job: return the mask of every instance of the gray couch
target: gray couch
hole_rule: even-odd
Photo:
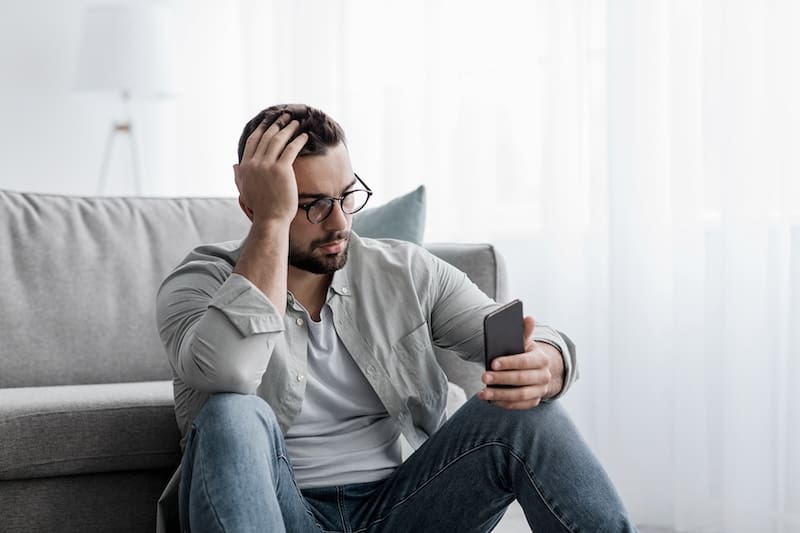
[[[180,459],[179,434],[173,411],[171,373],[154,324],[154,295],[163,277],[196,244],[242,238],[249,224],[233,199],[81,198],[0,191],[0,334],[0,532],[50,531],[87,533],[93,531],[138,532],[155,530],[156,502]],[[505,272],[496,251],[490,245],[428,244],[431,251],[465,271],[486,293],[500,300],[505,299]],[[479,368],[441,352],[440,359],[449,377],[470,395],[479,388]]]

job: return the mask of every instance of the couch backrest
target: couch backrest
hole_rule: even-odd
[[[0,191],[0,298],[3,306],[0,312],[0,387],[117,382],[167,379],[172,377],[154,324],[155,293],[165,275],[198,243],[232,240],[245,236],[249,222],[232,199],[85,198]]]
[[[145,381],[172,378],[154,321],[155,294],[163,278],[195,245],[244,238],[250,224],[234,199],[204,198],[88,198],[0,191],[0,333],[0,388],[7,387]],[[465,271],[487,294],[500,300],[505,299],[505,272],[495,249],[489,245],[436,244],[427,246],[432,252]],[[448,376],[471,392],[476,379],[475,369],[442,358]]]

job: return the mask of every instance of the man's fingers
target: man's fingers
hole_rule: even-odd
[[[269,139],[264,156],[267,161],[272,162],[277,161],[289,143],[289,139],[293,136],[300,126],[299,121],[293,119],[291,122]]]
[[[533,334],[535,326],[535,320],[529,316],[524,316],[524,331],[523,335],[524,343],[524,350],[527,352],[533,351],[535,345],[533,339]]]
[[[242,153],[242,161],[247,161],[253,158],[253,156],[258,150],[258,146],[263,138],[265,133],[271,128],[276,125],[281,118],[283,118],[286,113],[277,118],[271,125],[262,120],[260,124],[247,136],[247,140],[244,144],[244,150]]]
[[[498,371],[502,370],[535,369],[541,368],[547,366],[548,362],[546,354],[540,350],[535,350],[519,354],[504,356],[495,358],[492,362],[492,370]]]
[[[539,369],[517,370],[498,372],[487,371],[482,374],[482,381],[488,385],[507,385],[514,386],[547,385],[552,378],[549,368],[537,368]]]
[[[265,153],[273,137],[282,130],[289,120],[291,116],[287,113],[283,113],[275,119],[269,126],[265,121],[251,134],[251,137],[261,130],[261,134],[258,139],[249,157],[256,157],[261,158]],[[247,153],[247,143],[244,151]],[[249,136],[248,142],[251,140]]]
[[[523,409],[533,407],[540,403],[547,391],[546,386],[529,386],[527,387],[519,387],[506,389],[489,387],[479,392],[479,398],[486,401],[491,401],[492,403],[501,407]]]
[[[299,135],[286,146],[279,158],[278,161],[289,165],[293,164],[299,153],[308,140],[309,138],[308,134],[304,132]]]
[[[266,123],[262,121],[248,137],[245,146],[242,157],[242,162],[251,159],[256,150],[261,139],[268,127]]]

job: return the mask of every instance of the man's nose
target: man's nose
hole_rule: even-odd
[[[324,224],[326,229],[337,230],[343,230],[347,228],[348,224],[348,216],[342,211],[341,203],[337,201],[333,206],[330,215],[325,219]]]

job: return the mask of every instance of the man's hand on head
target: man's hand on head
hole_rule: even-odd
[[[480,399],[490,401],[497,406],[509,409],[527,409],[537,406],[543,400],[557,395],[563,387],[564,369],[562,356],[559,350],[547,343],[538,343],[533,340],[533,331],[536,323],[532,317],[526,316],[524,320],[525,352],[496,358],[492,364],[492,370],[483,372],[482,381],[488,386],[477,394]],[[511,385],[506,388],[495,387],[492,385]]]
[[[263,221],[280,221],[290,223],[297,211],[298,192],[295,175],[292,165],[308,139],[308,135],[304,132],[291,140],[299,128],[299,122],[291,119],[289,113],[284,113],[270,124],[263,122],[250,134],[246,142],[241,162],[234,166],[235,181],[240,194],[239,201],[243,208],[254,222]]]

